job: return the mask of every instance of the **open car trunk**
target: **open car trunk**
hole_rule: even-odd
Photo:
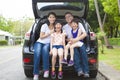
[[[54,12],[58,15],[56,16],[65,16],[63,15],[67,12],[71,12],[74,16],[81,17],[85,19],[87,17],[88,9],[88,0],[32,0],[32,6],[35,19],[42,18],[46,17],[49,12]]]

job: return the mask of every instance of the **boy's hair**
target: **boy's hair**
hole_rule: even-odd
[[[71,23],[74,22],[78,24],[79,24],[79,20],[75,18],[71,21]]]

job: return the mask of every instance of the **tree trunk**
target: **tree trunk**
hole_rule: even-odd
[[[115,28],[115,33],[114,37],[117,38],[118,28],[119,25],[118,24]]]
[[[96,11],[97,16],[100,28],[101,32],[105,33],[104,32],[104,31],[101,19],[98,6],[97,0],[94,0]],[[113,48],[109,43],[108,39],[107,39],[106,35],[103,36],[105,43],[106,47],[109,48]]]

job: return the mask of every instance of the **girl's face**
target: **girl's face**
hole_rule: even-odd
[[[62,27],[63,26],[59,23],[58,22],[55,26],[55,31],[57,32],[61,31]]]
[[[48,19],[51,25],[52,24],[55,22],[56,18],[53,14],[50,14],[48,18]]]
[[[78,24],[76,22],[72,22],[71,25],[73,30],[77,29],[78,28]]]

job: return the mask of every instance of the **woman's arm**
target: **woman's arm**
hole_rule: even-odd
[[[51,35],[49,34],[51,33],[46,34],[44,33],[46,32],[40,32],[40,39],[43,39]]]

